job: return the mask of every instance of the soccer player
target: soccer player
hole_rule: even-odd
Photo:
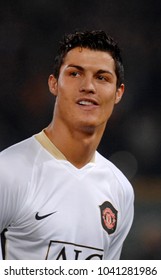
[[[6,234],[5,259],[70,260],[90,260],[119,259],[124,241],[131,227],[134,211],[133,206],[134,196],[132,186],[122,173],[108,160],[103,157],[97,150],[106,126],[116,104],[121,100],[124,90],[124,71],[119,48],[116,42],[103,31],[84,31],[66,35],[60,45],[59,52],[55,59],[53,73],[49,77],[48,83],[50,91],[56,98],[53,118],[49,126],[39,133],[27,139],[4,150],[0,156],[0,232],[7,228]]]

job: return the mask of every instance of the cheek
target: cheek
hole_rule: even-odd
[[[106,92],[108,93],[104,95],[104,99],[106,106],[110,106],[109,107],[114,105],[115,103],[116,97],[116,93],[113,89],[113,91]]]
[[[70,91],[67,87],[65,88],[60,84],[58,88],[58,93],[56,99],[57,106],[60,107],[58,108],[62,110],[60,111],[67,111],[69,110],[72,111],[68,108],[71,107],[71,98]]]
[[[107,95],[104,100],[104,114],[108,116],[110,116],[113,110],[115,103],[115,94],[113,93],[108,95]]]
[[[63,96],[63,98],[68,98],[69,94],[70,95],[72,88],[72,87],[68,82],[68,80],[64,78],[60,78],[58,84],[58,89],[57,87],[58,93],[58,95]]]
[[[63,86],[63,82],[61,82],[63,81],[59,82],[57,89],[57,99],[62,101],[62,103],[65,98],[66,100],[66,93],[65,95],[66,91],[66,87]]]

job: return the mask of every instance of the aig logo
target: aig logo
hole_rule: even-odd
[[[51,240],[49,244],[49,245],[46,257],[45,259],[48,260],[93,260],[102,260],[103,258],[103,250],[98,248],[88,247],[89,246],[80,245],[72,243],[60,241],[55,241]]]

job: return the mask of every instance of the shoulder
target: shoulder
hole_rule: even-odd
[[[48,159],[49,155],[45,151],[43,148],[35,138],[34,136],[31,137],[12,146],[4,150],[0,154],[0,190],[1,196],[0,198],[5,197],[8,202],[19,200],[18,201],[23,200],[27,192],[30,188],[33,174],[38,170],[37,166],[42,165],[44,161]]]
[[[23,180],[25,180],[25,176],[28,176],[31,171],[34,164],[39,155],[41,150],[41,146],[36,140],[34,136],[31,137],[20,142],[4,150],[0,153],[0,169],[1,183],[4,180],[9,182],[11,180],[17,177],[18,178],[23,178]]]
[[[22,163],[32,159],[37,149],[36,140],[35,142],[34,137],[31,137],[27,139],[13,145],[4,150],[0,153],[0,164],[8,163],[8,165],[12,165],[12,167],[13,167],[20,162]]]
[[[116,185],[120,187],[126,196],[130,196],[133,197],[134,195],[133,188],[131,184],[127,178],[122,172],[121,170],[117,168],[114,164],[104,157],[99,153],[98,152],[96,153],[97,161],[98,165],[101,170],[106,174],[108,178],[112,178]]]

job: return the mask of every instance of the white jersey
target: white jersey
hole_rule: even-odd
[[[13,146],[1,152],[0,159],[0,233],[7,227],[6,238],[6,259],[51,260],[62,260],[119,259],[123,243],[130,229],[133,219],[133,201],[134,199],[133,190],[130,184],[123,174],[110,162],[97,152],[95,155],[95,161],[89,163],[81,169],[78,169],[65,159],[57,159],[46,149],[42,145],[33,135],[32,137]]]

